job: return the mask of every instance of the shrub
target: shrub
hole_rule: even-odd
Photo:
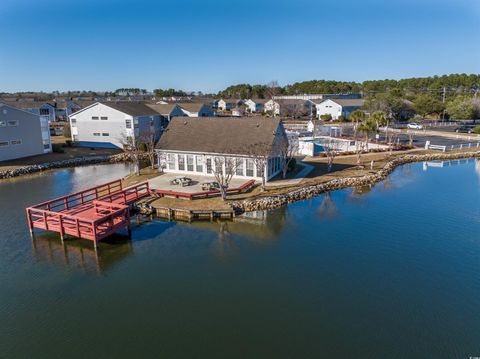
[[[55,143],[57,144],[52,144],[52,151],[56,153],[64,153],[64,149],[63,149],[61,144],[59,144]]]
[[[476,126],[473,130],[474,133],[476,134],[480,134],[480,126]]]
[[[344,117],[346,116],[341,115],[338,117],[338,121],[342,122],[346,122],[348,120]]]
[[[320,119],[326,121],[331,121],[332,119],[332,115],[330,114],[322,114],[321,116],[320,114]]]

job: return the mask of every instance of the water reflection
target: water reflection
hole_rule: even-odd
[[[475,168],[477,173],[477,167],[478,159],[470,159],[466,158],[468,159],[445,160],[424,161],[422,165],[422,168],[424,172],[428,170],[430,168],[441,168],[453,166],[458,166],[458,165],[471,163],[471,161],[475,161]]]
[[[85,272],[89,272],[101,274],[111,268],[117,263],[129,256],[133,254],[133,246],[131,241],[121,236],[113,236],[107,240],[102,241],[96,250],[90,241],[76,239],[61,241],[57,235],[50,233],[43,233],[39,235],[32,236],[32,254],[37,263],[47,263],[61,266],[70,270],[81,270]]]
[[[337,216],[338,216],[338,210],[331,196],[330,192],[326,192],[323,196],[323,198],[318,209],[318,211],[319,215],[323,218],[327,218],[331,219]]]

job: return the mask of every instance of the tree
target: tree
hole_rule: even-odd
[[[457,97],[447,103],[446,111],[450,116],[451,118],[461,120],[473,119],[475,116],[475,108],[472,99],[463,97]]]
[[[236,172],[237,168],[240,164],[239,160],[230,157],[226,155],[215,155],[212,171],[215,179],[219,185],[220,189],[221,197],[225,201],[227,197],[227,191],[230,183],[232,179]]]
[[[416,97],[414,101],[414,105],[415,111],[423,117],[426,117],[427,115],[434,114],[438,115],[442,113],[445,108],[443,103],[439,100],[433,96],[429,94],[421,94]]]
[[[272,99],[277,95],[281,93],[281,89],[277,81],[276,80],[272,80],[267,84],[264,92],[267,99]]]
[[[282,178],[285,180],[288,169],[290,165],[294,159],[294,155],[297,151],[298,147],[298,141],[294,141],[290,139],[286,138],[284,141],[280,141],[277,146],[277,151],[276,151],[279,155],[281,160],[282,172]]]
[[[155,168],[156,163],[155,159],[156,155],[155,147],[157,143],[158,137],[157,132],[153,126],[149,126],[144,128],[140,131],[136,141],[138,142],[138,149],[141,149],[145,151],[148,157],[150,164],[151,169]]]
[[[140,176],[140,158],[142,151],[141,149],[144,145],[138,141],[135,141],[132,136],[123,135],[120,139],[120,143],[122,144],[124,152],[127,153],[134,163],[135,167],[135,174]]]
[[[262,185],[261,187],[264,191],[266,187],[265,169],[269,159],[273,154],[275,148],[273,148],[271,143],[265,142],[260,142],[252,145],[247,151],[251,159],[252,159],[257,170],[257,176],[262,176]]]
[[[331,138],[322,143],[323,150],[327,158],[327,171],[330,173],[335,159],[341,149],[341,141]]]
[[[324,121],[331,121],[332,119],[332,115],[330,114],[322,114],[321,116],[320,114],[320,119]]]
[[[374,118],[370,117],[363,122],[359,125],[359,131],[365,134],[365,146],[367,152],[369,149],[369,135],[372,133],[376,133],[378,130],[377,122]]]
[[[357,160],[357,165],[360,165],[361,161],[361,154],[363,150],[363,143],[360,141],[358,139],[359,126],[366,120],[366,115],[364,111],[360,110],[355,110],[357,111],[352,112],[349,117],[351,122],[353,122],[353,127],[354,135],[353,135],[355,142],[355,149]]]
[[[69,123],[65,123],[63,126],[63,136],[68,139],[71,139],[71,128]]]

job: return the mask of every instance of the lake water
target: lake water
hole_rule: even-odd
[[[32,243],[28,233],[24,208],[49,198],[117,178],[129,171],[124,165],[104,165],[62,170],[0,183],[0,358],[124,358],[141,357],[198,358],[466,358],[480,354],[480,163],[471,159],[467,162],[416,164],[400,167],[385,181],[372,188],[338,191],[237,222],[187,224],[154,220],[134,225],[132,242],[120,238],[101,244],[97,254],[89,241],[69,240],[62,246],[57,234],[39,234]]]

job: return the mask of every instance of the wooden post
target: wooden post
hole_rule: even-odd
[[[60,213],[59,217],[60,237],[62,244],[64,240],[64,234],[63,221],[63,217]]]

